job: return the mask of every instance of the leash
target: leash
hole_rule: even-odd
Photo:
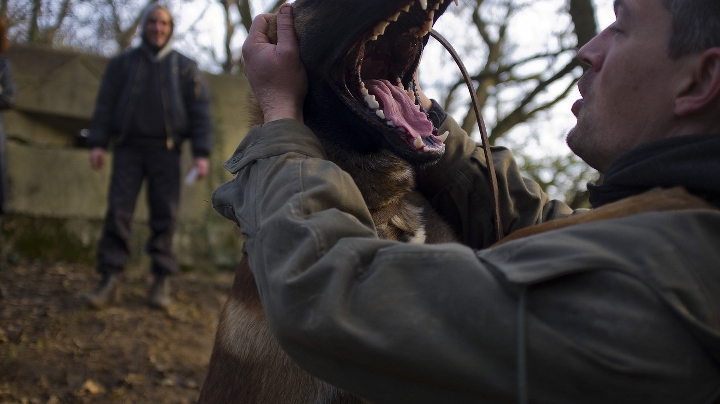
[[[441,35],[432,28],[430,35],[443,45],[450,54],[460,69],[470,94],[473,107],[476,116],[483,149],[487,164],[488,174],[493,200],[493,213],[495,229],[496,241],[500,241],[503,237],[503,229],[501,215],[500,216],[499,190],[495,168],[491,153],[489,141],[485,125],[472,81],[466,69],[459,56],[450,43]]]

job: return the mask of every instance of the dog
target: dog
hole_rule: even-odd
[[[454,0],[297,0],[293,5],[301,57],[308,73],[308,90],[304,106],[305,123],[318,137],[329,159],[351,175],[363,195],[380,237],[404,242],[433,243],[456,241],[457,235],[415,188],[415,170],[442,158],[446,134],[439,134],[423,109],[406,94],[414,88],[417,68],[432,25]],[[302,370],[287,357],[273,337],[265,318],[253,275],[244,256],[237,269],[230,296],[221,314],[208,372],[198,403],[228,404],[232,403],[255,404],[370,404],[370,402],[323,382]]]

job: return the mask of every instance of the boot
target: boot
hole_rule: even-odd
[[[153,283],[150,290],[148,302],[151,307],[164,310],[168,309],[172,303],[172,300],[170,296],[170,286],[168,276],[155,276]]]
[[[121,275],[116,273],[111,273],[109,274],[103,274],[101,279],[96,289],[93,291],[85,295],[85,302],[91,307],[98,309],[105,307],[109,303],[117,301],[119,298],[119,285],[121,282]]]

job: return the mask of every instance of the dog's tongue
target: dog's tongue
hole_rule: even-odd
[[[424,113],[419,111],[417,107],[403,89],[393,85],[388,80],[378,80],[372,79],[365,82],[367,88],[369,92],[378,98],[387,120],[390,120],[398,127],[404,128],[413,138],[426,137],[432,134],[433,126]]]

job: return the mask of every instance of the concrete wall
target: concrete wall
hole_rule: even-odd
[[[112,153],[105,169],[99,173],[90,168],[88,151],[80,134],[82,129],[88,128],[101,78],[107,62],[105,58],[40,47],[15,45],[6,55],[11,62],[13,77],[18,89],[17,107],[3,114],[8,138],[8,169],[10,214],[3,217],[0,253],[11,258],[45,259],[94,262],[95,250],[106,205]],[[233,224],[220,216],[211,208],[210,195],[217,186],[232,177],[220,166],[232,153],[247,130],[246,95],[248,87],[243,76],[206,74],[211,91],[214,142],[210,177],[191,185],[183,185],[178,230],[174,245],[181,265],[187,268],[207,268],[232,266],[238,261],[241,241]],[[148,213],[143,190],[138,200],[133,228],[133,262],[143,263],[144,244],[148,235],[147,224]],[[183,153],[183,172],[192,163],[187,141]]]

